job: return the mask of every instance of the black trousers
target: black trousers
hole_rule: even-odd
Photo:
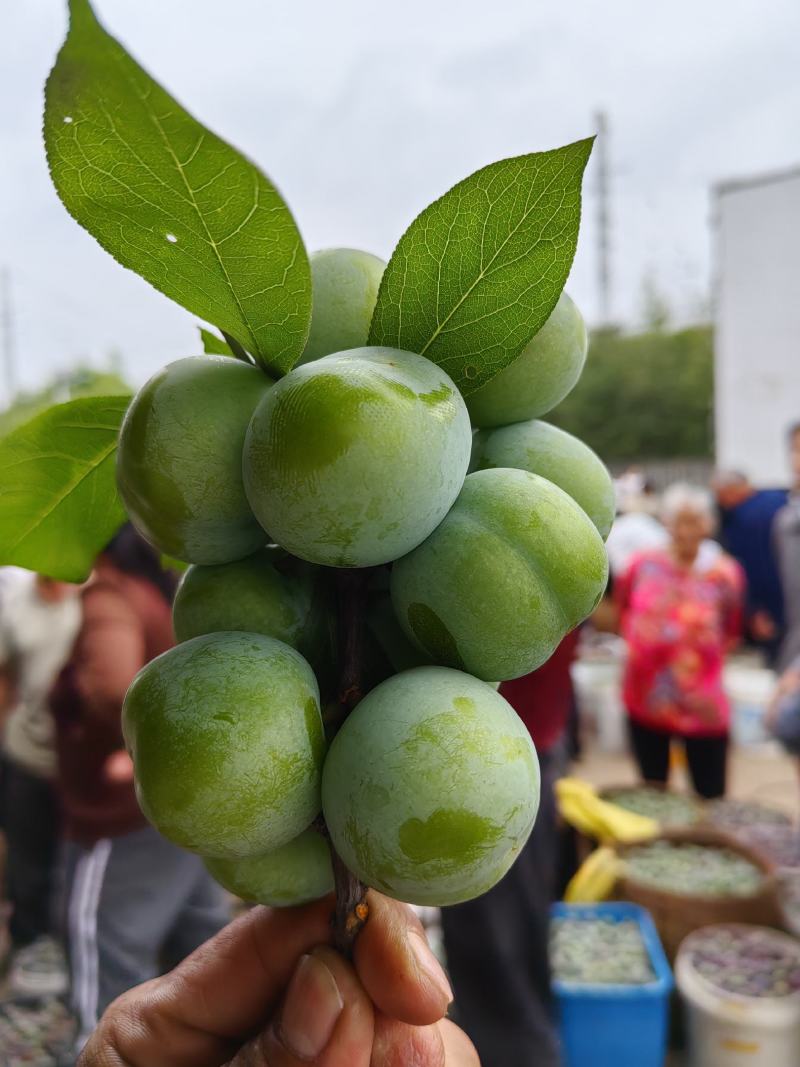
[[[679,737],[684,744],[690,774],[695,791],[703,798],[712,799],[724,795],[726,786],[727,757],[729,740],[727,735],[713,737]],[[634,755],[643,780],[665,784],[668,780],[670,743],[674,735],[651,729],[629,719],[629,733]]]
[[[58,809],[54,787],[51,782],[30,772],[8,757],[3,757],[0,779],[0,808],[7,845],[5,895],[12,907],[9,930],[14,948],[22,947],[40,936],[52,934],[54,927],[53,899],[59,835]]]
[[[476,900],[442,909],[442,923],[448,968],[455,996],[455,1017],[476,1045],[483,1067],[554,1067],[561,1063],[556,1031],[551,1014],[550,972],[548,946],[550,906],[554,898],[558,859],[558,843],[552,773],[545,756],[542,760],[542,796],[540,810],[532,834],[513,867],[497,886]]]

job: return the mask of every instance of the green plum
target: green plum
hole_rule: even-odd
[[[227,890],[246,901],[277,907],[301,905],[319,899],[332,891],[334,883],[330,852],[327,842],[316,830],[309,828],[291,841],[265,854],[241,859],[207,858],[205,864],[212,876]]]
[[[312,314],[310,332],[300,363],[305,363],[330,354],[365,346],[382,276],[386,265],[380,258],[364,251],[346,248],[319,250],[310,256],[312,283]]]
[[[203,634],[228,631],[244,631],[273,637],[298,650],[313,666],[318,679],[321,671],[330,671],[335,639],[335,620],[332,590],[324,572],[287,554],[274,546],[268,546],[241,560],[214,566],[190,566],[182,577],[173,605],[173,623],[178,641],[184,641]]]
[[[198,636],[157,657],[138,673],[126,695],[122,717],[125,740],[134,764],[138,799],[145,816],[168,839],[203,856],[237,858],[260,855],[289,841],[308,827],[320,810],[320,778],[325,746],[317,683],[309,665],[298,652],[281,642],[260,634],[237,632]]]
[[[117,480],[121,499],[136,528],[163,553],[189,563],[220,564],[244,557],[268,540],[253,515],[244,492],[241,469],[241,454],[247,426],[256,406],[273,383],[257,368],[221,355],[183,358],[158,371],[135,395],[121,427],[117,460]]]
[[[367,347],[326,357],[294,369],[268,391],[254,413],[245,442],[243,465],[246,494],[255,515],[279,546],[309,562],[338,567],[364,567],[389,562],[410,551],[428,536],[445,516],[463,484],[471,452],[471,432],[464,400],[443,369],[416,354],[382,347]]]
[[[559,404],[577,383],[585,362],[588,342],[585,324],[577,307],[566,293],[562,294],[551,315],[522,351],[520,356],[467,398],[467,404],[473,424],[478,427],[500,426],[541,416]]]
[[[592,520],[603,538],[607,537],[615,517],[616,502],[612,479],[606,467],[594,451],[576,437],[546,422],[532,420],[490,430],[482,430],[475,433],[471,468],[477,470],[499,467],[523,469],[540,475],[562,488],[580,505]]]
[[[590,614],[607,587],[607,558],[602,538],[588,516],[568,494],[546,479],[522,470],[498,468],[469,474],[457,501],[443,522],[423,544],[392,566],[391,593],[396,614],[405,631],[435,662],[463,669],[487,681],[507,680],[529,673],[547,660],[565,635]]]
[[[333,740],[323,771],[323,810],[334,847],[351,871],[366,883],[395,898],[419,905],[448,905],[471,899],[488,890],[507,872],[528,837],[538,809],[540,779],[537,755],[525,726],[504,698],[474,677],[447,668],[427,666],[405,671],[382,683],[359,703]]]

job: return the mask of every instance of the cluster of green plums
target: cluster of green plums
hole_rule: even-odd
[[[273,904],[295,904],[323,896],[334,884],[329,849],[318,828],[320,811],[338,856],[364,882],[411,903],[444,905],[470,899],[494,885],[511,865],[532,828],[538,807],[539,765],[529,734],[496,685],[540,667],[563,638],[591,612],[606,586],[605,538],[615,513],[611,480],[595,453],[577,439],[539,419],[575,386],[586,356],[586,331],[579,312],[566,294],[515,363],[465,399],[441,367],[412,352],[366,345],[384,263],[367,253],[337,248],[312,256],[313,310],[308,346],[296,368],[275,382],[254,365],[224,356],[187,357],[169,365],[149,380],[132,401],[118,443],[118,485],[136,528],[163,553],[189,563],[173,607],[177,646],[142,669],[127,694],[122,721],[144,813],[167,838],[204,856],[213,875],[241,897]],[[335,698],[338,673],[336,591],[343,569],[364,569],[364,678],[369,691],[328,744],[325,708]]]

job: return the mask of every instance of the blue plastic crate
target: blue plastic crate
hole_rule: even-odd
[[[663,1067],[667,1047],[670,995],[674,985],[672,974],[650,914],[639,906],[626,903],[609,903],[594,905],[555,904],[552,910],[552,918],[634,920],[638,923],[656,977],[652,983],[628,986],[610,985],[585,985],[554,980],[553,988],[559,1011],[561,1037],[566,1067]]]

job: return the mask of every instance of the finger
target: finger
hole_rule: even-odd
[[[243,1037],[260,1029],[274,1012],[299,957],[330,939],[330,899],[301,908],[280,910],[254,908],[202,946],[170,974],[127,993],[108,1009],[84,1056],[85,1064],[113,1064],[112,1053],[131,1067],[218,1067],[226,1062]]]
[[[373,1042],[374,1018],[372,1005],[352,967],[331,948],[318,948],[300,960],[292,976],[283,1005],[270,1026],[240,1050],[231,1062],[230,1067],[340,1067],[369,1067]]]
[[[462,1030],[449,1020],[445,1019],[438,1024],[445,1051],[445,1067],[481,1067],[479,1056],[472,1042]]]
[[[463,1031],[447,1019],[431,1026],[411,1026],[378,1014],[375,1020],[375,1035],[373,1045],[373,1056],[370,1067],[480,1067],[479,1057],[472,1043]]]
[[[379,1011],[402,1022],[418,1025],[433,1024],[443,1017],[453,997],[449,983],[443,969],[429,947],[421,923],[408,906],[388,898],[374,891],[368,893],[369,917],[355,944],[354,963],[360,979]]]
[[[255,908],[203,946],[168,976],[168,999],[173,1015],[189,1025],[227,1037],[236,1037],[252,1031],[269,1017],[282,996],[299,957],[313,948],[330,940],[331,901],[325,900],[303,908],[283,909]]]
[[[412,1026],[379,1014],[375,1020],[375,1033],[370,1067],[445,1067],[445,1052],[439,1024],[427,1026]]]
[[[160,989],[164,979],[154,979],[127,992],[115,1000],[106,1011],[80,1055],[77,1067],[191,1067],[216,1067],[227,1062],[241,1043],[187,1028],[166,1019],[157,1006],[151,1010],[151,1005],[160,1005]]]

